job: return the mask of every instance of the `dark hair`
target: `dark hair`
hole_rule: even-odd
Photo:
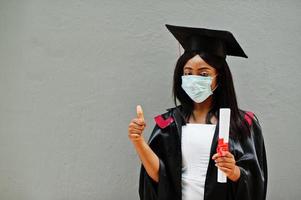
[[[177,108],[177,99],[179,100],[182,106],[184,113],[182,113],[186,121],[192,115],[194,104],[193,100],[188,96],[181,86],[182,82],[181,77],[183,74],[183,68],[189,59],[193,57],[198,54],[203,59],[211,66],[215,68],[217,71],[218,76],[216,77],[218,86],[214,91],[212,95],[213,102],[211,108],[208,113],[206,117],[206,123],[211,124],[210,120],[212,116],[219,118],[219,108],[231,108],[230,135],[239,137],[244,134],[249,134],[250,130],[248,125],[238,107],[234,86],[232,76],[228,65],[225,59],[220,57],[196,51],[190,52],[185,51],[178,59],[175,67],[173,81],[173,95],[174,103]]]

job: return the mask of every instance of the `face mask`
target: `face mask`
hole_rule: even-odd
[[[217,85],[215,89],[211,90],[211,86],[212,80],[215,76],[214,77],[208,76],[207,77],[198,75],[183,75],[182,78],[182,85],[181,85],[184,90],[192,100],[193,100],[197,103],[200,103],[207,99],[209,96],[213,94],[213,92],[217,87]]]

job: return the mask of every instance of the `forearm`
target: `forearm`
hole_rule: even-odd
[[[158,157],[149,146],[145,141],[146,140],[142,139],[141,140],[133,142],[135,148],[144,167],[149,176],[156,182],[158,182],[159,178],[159,159]]]

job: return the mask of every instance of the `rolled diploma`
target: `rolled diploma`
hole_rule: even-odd
[[[219,138],[223,138],[225,143],[228,143],[229,139],[229,135],[230,117],[230,111],[232,111],[228,108],[220,108],[219,125]],[[218,168],[217,181],[220,183],[226,183],[227,181],[227,177],[225,173],[219,169]]]

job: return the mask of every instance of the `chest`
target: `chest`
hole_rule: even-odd
[[[183,159],[183,163],[192,164],[199,164],[199,162],[202,162],[207,161],[210,155],[210,150],[216,126],[212,124],[188,124],[184,126],[182,126],[181,143],[181,150]]]

